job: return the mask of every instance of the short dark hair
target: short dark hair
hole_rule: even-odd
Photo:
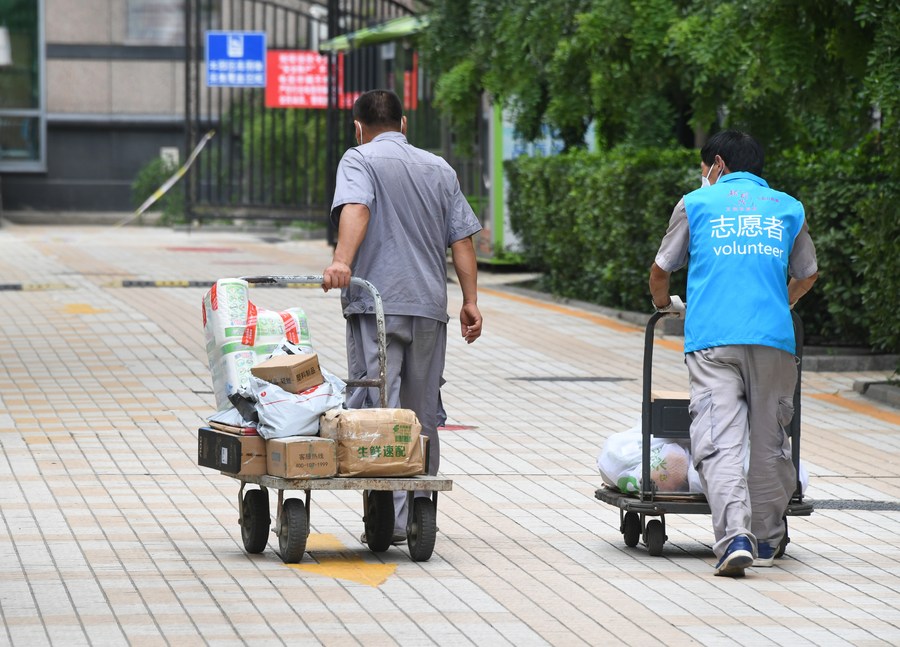
[[[368,127],[385,129],[400,130],[402,118],[402,104],[397,94],[389,90],[372,90],[364,93],[355,101],[352,111],[353,117]]]
[[[744,171],[760,176],[763,172],[764,158],[764,153],[760,144],[748,133],[736,130],[724,130],[713,135],[701,149],[701,160],[710,167],[714,162],[716,154],[720,156],[729,170],[733,172]]]

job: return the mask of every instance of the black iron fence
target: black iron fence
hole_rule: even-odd
[[[187,0],[186,5],[186,48],[185,83],[186,147],[189,152],[211,128],[217,132],[185,178],[187,215],[190,220],[232,219],[237,218],[323,222],[327,220],[337,163],[345,150],[354,144],[350,109],[356,96],[367,89],[388,87],[402,96],[409,124],[408,138],[416,146],[441,151],[440,124],[431,102],[431,84],[409,39],[348,48],[327,53],[327,96],[315,107],[273,106],[273,96],[266,98],[266,88],[210,87],[207,82],[205,42],[207,31],[265,32],[269,52],[316,53],[325,41],[411,14],[411,8],[395,0]]]

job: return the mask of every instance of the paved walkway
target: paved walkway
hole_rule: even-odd
[[[236,514],[237,481],[196,464],[196,431],[213,406],[201,327],[202,284],[230,275],[319,273],[331,254],[323,242],[267,242],[251,235],[142,229],[6,226],[0,230],[3,386],[0,401],[0,645],[358,644],[363,645],[897,645],[900,633],[900,413],[860,398],[852,381],[886,374],[804,373],[803,385],[803,458],[812,477],[807,495],[823,504],[811,517],[791,519],[788,556],[771,569],[751,569],[742,581],[713,577],[709,517],[702,515],[668,515],[668,541],[660,558],[623,545],[618,510],[593,498],[600,481],[594,461],[607,436],[631,427],[640,413],[642,331],[584,310],[505,292],[501,276],[483,275],[480,305],[486,321],[483,339],[467,347],[451,323],[444,397],[452,428],[443,433],[443,474],[455,480],[453,490],[440,497],[438,545],[430,562],[414,564],[400,547],[376,557],[359,543],[361,498],[358,492],[314,492],[309,552],[299,566],[285,566],[275,552],[277,540],[261,555],[244,554]],[[263,308],[304,307],[324,366],[343,375],[343,327],[337,295],[316,290],[254,288],[254,301]],[[686,376],[677,338],[660,340],[656,355],[655,385],[663,389],[685,389]],[[451,313],[459,310],[458,290],[451,285]],[[181,288],[166,281],[198,281]],[[157,287],[128,287],[138,280]]]

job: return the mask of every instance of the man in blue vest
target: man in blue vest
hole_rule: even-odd
[[[701,188],[688,194],[676,205],[650,274],[650,292],[657,311],[685,314],[685,360],[690,375],[691,453],[710,506],[715,537],[716,575],[741,577],[748,566],[770,567],[785,531],[783,517],[798,480],[791,456],[789,432],[797,374],[795,338],[790,310],[818,278],[816,256],[801,203],[789,195],[771,189],[761,177],[764,157],[760,144],[747,133],[729,130],[715,134],[701,150]],[[688,263],[687,305],[669,293],[669,274]]]

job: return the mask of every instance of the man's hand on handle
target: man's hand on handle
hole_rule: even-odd
[[[324,291],[334,288],[336,289],[348,287],[350,283],[351,275],[351,268],[345,263],[336,261],[324,270],[322,287]]]
[[[654,306],[657,311],[664,314],[668,314],[680,318],[685,315],[686,305],[678,295],[670,295],[668,304],[661,307],[654,302]]]

